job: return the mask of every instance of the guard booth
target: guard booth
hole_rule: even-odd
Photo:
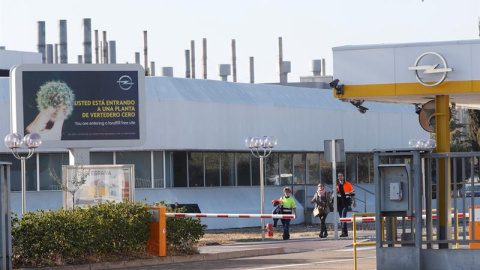
[[[480,230],[469,228],[470,221],[478,219],[474,211],[468,213],[471,206],[475,207],[475,196],[468,197],[463,190],[466,185],[473,185],[474,172],[479,170],[480,152],[454,153],[432,153],[430,149],[415,149],[378,150],[374,151],[376,202],[376,234],[377,268],[389,270],[406,269],[425,270],[432,269],[473,269],[480,264],[478,250],[471,248],[480,245]],[[440,166],[442,162],[451,164],[451,170],[447,173],[451,178],[453,185],[450,193],[451,207],[448,226],[452,229],[448,231],[446,239],[439,237],[441,233],[441,225],[437,218],[435,209],[439,208],[440,200],[436,199],[437,193],[436,189]]]
[[[11,227],[10,186],[10,169],[11,163],[7,162],[0,162],[0,252],[1,256],[0,267],[1,270],[8,270],[12,269],[12,254],[11,231]]]

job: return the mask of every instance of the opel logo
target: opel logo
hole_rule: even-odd
[[[131,77],[128,76],[128,75],[124,75],[120,77],[117,82],[122,90],[128,90],[132,87],[134,83],[132,81]]]
[[[409,70],[415,71],[415,75],[418,82],[424,86],[431,87],[436,86],[440,84],[446,79],[447,73],[453,70],[452,68],[448,68],[446,61],[443,56],[438,53],[434,52],[425,52],[417,58],[413,67],[408,67]],[[444,67],[438,68],[439,64],[425,65],[418,65],[421,59],[428,55],[432,55],[438,57],[441,61]],[[430,74],[443,73],[442,77],[437,82],[433,83],[428,83],[423,80],[419,75],[419,71],[423,71],[423,74]]]

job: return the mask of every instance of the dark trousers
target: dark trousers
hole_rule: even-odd
[[[345,218],[347,215],[348,210],[348,206],[343,207],[339,208],[338,209],[339,217],[341,218]],[[348,235],[347,224],[347,222],[343,222],[342,225],[342,233],[345,233],[343,234]]]
[[[289,225],[291,220],[289,219],[281,219],[281,221],[283,229],[283,235],[285,239],[285,237],[289,238],[290,237],[289,230]]]
[[[326,235],[327,231],[325,221],[327,217],[328,213],[323,213],[319,215],[319,217],[321,225],[321,234],[325,233]]]

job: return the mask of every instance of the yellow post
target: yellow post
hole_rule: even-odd
[[[167,248],[166,242],[166,207],[162,206],[164,207],[160,207],[159,212],[159,227],[160,231],[159,256],[164,257],[166,256],[166,252]]]
[[[451,187],[450,170],[450,165],[449,158],[439,158],[439,174],[437,180],[438,192],[437,190],[438,210],[438,219],[439,225],[438,240],[451,240],[451,222],[450,209],[451,205],[450,192]],[[449,99],[449,95],[437,95],[435,99],[435,118],[437,141],[437,153],[450,153],[450,120]],[[448,249],[451,245],[443,243],[438,245],[440,249]]]

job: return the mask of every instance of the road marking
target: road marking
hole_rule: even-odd
[[[316,262],[300,264],[296,264],[284,265],[286,264],[276,266],[272,266],[259,268],[254,268],[250,270],[257,270],[272,269],[276,269],[292,267],[304,266],[321,264],[325,264],[342,262],[353,261],[353,257],[352,259],[346,259],[332,260]],[[359,260],[370,259],[375,259],[376,257],[374,256],[372,257],[365,257],[359,258]]]

